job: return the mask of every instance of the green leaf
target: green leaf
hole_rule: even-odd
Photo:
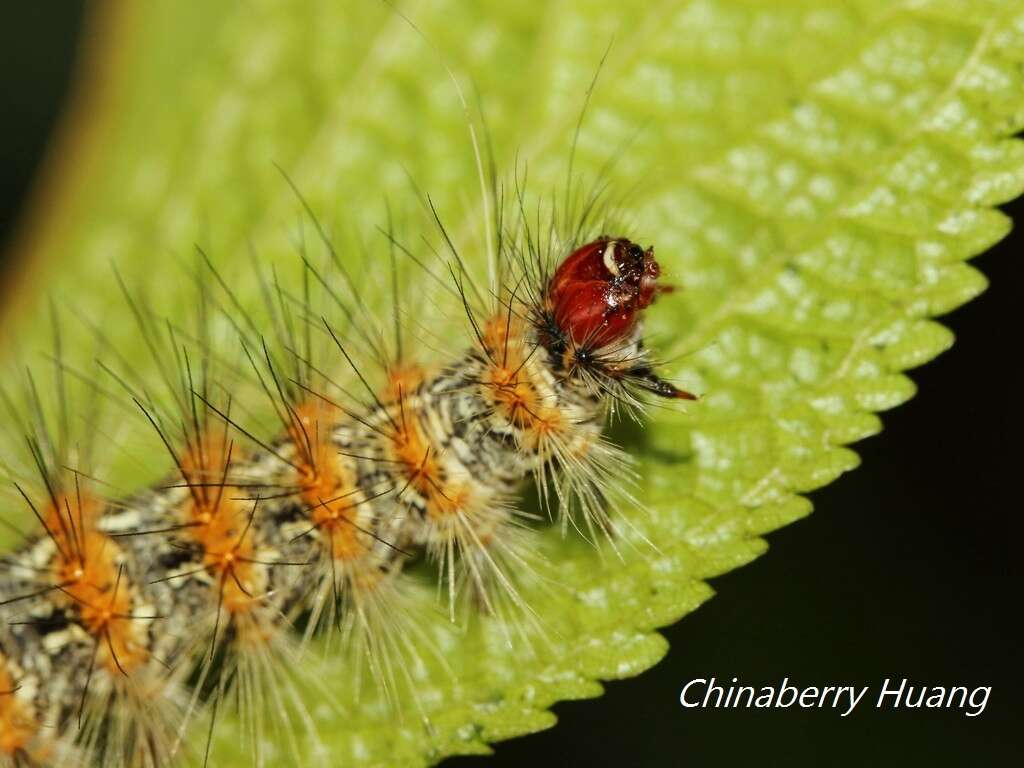
[[[809,513],[811,504],[799,495],[830,482],[859,461],[846,445],[881,430],[878,412],[910,399],[914,385],[901,373],[950,347],[952,335],[928,317],[947,312],[984,290],[984,277],[963,262],[1004,237],[1011,223],[993,207],[1024,190],[1024,144],[1009,137],[1024,127],[1024,2],[745,0],[643,3],[433,2],[402,6],[423,36],[385,4],[373,2],[176,3],[166,0],[121,8],[105,20],[106,82],[78,129],[91,128],[71,162],[58,168],[28,251],[34,280],[99,322],[130,359],[140,346],[107,265],[115,262],[129,284],[158,286],[149,298],[156,312],[185,313],[190,289],[178,265],[199,241],[246,297],[254,297],[249,248],[267,262],[293,263],[300,206],[273,164],[283,167],[367,277],[367,300],[383,311],[381,243],[372,239],[390,199],[403,214],[411,241],[433,230],[414,208],[408,177],[428,193],[468,257],[482,260],[479,190],[466,117],[443,65],[479,94],[500,172],[512,172],[517,157],[528,160],[531,188],[557,192],[565,185],[565,161],[587,87],[609,42],[614,40],[579,138],[575,168],[593,176],[615,155],[611,177],[625,197],[637,238],[655,243],[660,261],[683,290],[657,304],[648,324],[655,347],[674,360],[667,373],[705,398],[685,413],[656,409],[644,429],[622,434],[641,471],[640,497],[648,511],[633,520],[659,548],[624,548],[622,559],[545,531],[540,544],[565,592],[529,594],[548,636],[529,652],[510,651],[495,619],[462,634],[438,629],[453,676],[427,669],[419,691],[432,728],[425,731],[411,703],[400,721],[373,704],[334,711],[307,696],[333,764],[423,765],[554,724],[547,708],[557,700],[599,696],[599,681],[636,675],[668,651],[656,628],[677,620],[712,596],[706,581],[764,553],[763,534]],[[19,346],[31,351],[48,344],[41,303],[34,299],[13,305]],[[343,701],[352,694],[351,669],[341,657],[312,670]],[[218,766],[242,762],[233,722],[226,716],[215,743]]]

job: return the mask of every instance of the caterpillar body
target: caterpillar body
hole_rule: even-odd
[[[454,360],[436,367],[406,362],[399,340],[375,387],[353,361],[348,340],[304,301],[282,301],[276,318],[278,349],[251,320],[240,320],[232,290],[216,272],[252,377],[281,422],[268,438],[245,422],[231,386],[215,386],[218,361],[202,331],[193,335],[191,356],[180,330],[163,333],[136,301],[131,306],[155,356],[168,366],[169,407],[125,374],[112,376],[160,437],[175,467],[170,478],[138,494],[112,495],[84,466],[60,406],[55,417],[43,406],[30,376],[27,400],[36,404],[27,417],[8,403],[14,423],[25,433],[37,491],[13,470],[17,490],[36,520],[36,529],[0,565],[0,765],[164,765],[209,757],[182,736],[197,709],[209,711],[211,733],[220,701],[231,694],[242,706],[253,738],[263,727],[257,699],[281,697],[274,709],[293,711],[311,729],[313,718],[274,684],[293,662],[302,638],[333,631],[364,646],[367,666],[385,689],[401,684],[402,669],[388,654],[415,654],[404,634],[419,630],[400,614],[406,562],[422,554],[437,567],[450,616],[463,598],[483,612],[500,612],[504,602],[529,615],[515,585],[530,556],[530,534],[516,500],[526,479],[533,476],[543,504],[590,538],[615,532],[607,498],[629,473],[624,455],[602,435],[609,410],[640,408],[645,394],[688,400],[693,396],[658,377],[643,343],[642,312],[664,291],[653,251],[622,237],[598,236],[582,225],[550,248],[504,244],[498,255],[515,254],[488,299],[454,265],[448,287],[464,306],[474,344]],[[359,391],[345,399],[325,386],[327,366],[348,368]],[[334,353],[329,364],[313,359],[313,333]],[[304,296],[311,281],[331,282],[306,262]],[[379,628],[386,620],[401,623],[385,638]],[[57,333],[58,378],[65,374]]]

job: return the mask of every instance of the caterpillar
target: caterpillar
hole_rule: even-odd
[[[637,417],[649,395],[676,402],[696,397],[662,378],[643,341],[643,314],[659,295],[669,292],[653,250],[620,233],[595,192],[569,226],[552,221],[543,237],[520,196],[516,223],[496,217],[486,288],[474,280],[437,214],[433,214],[448,253],[446,278],[386,231],[392,281],[397,281],[396,257],[406,256],[462,306],[471,344],[447,362],[432,364],[407,351],[396,302],[391,345],[360,299],[357,282],[307,206],[326,254],[324,266],[303,252],[299,288],[287,290],[275,275],[261,279],[269,323],[261,325],[204,253],[196,269],[196,328],[156,318],[126,285],[123,292],[161,378],[161,396],[113,349],[89,372],[64,361],[60,320],[54,311],[55,404],[46,404],[30,372],[24,379],[24,411],[6,391],[2,399],[27,448],[27,468],[10,466],[11,481],[36,524],[0,565],[0,765],[154,765],[207,761],[218,710],[226,700],[238,704],[257,765],[264,762],[259,736],[268,726],[262,702],[269,697],[285,740],[316,725],[286,681],[311,638],[328,636],[360,649],[359,658],[385,692],[414,688],[408,668],[419,661],[414,636],[425,634],[402,601],[413,581],[408,565],[423,559],[434,566],[448,619],[473,611],[535,621],[517,586],[535,570],[532,539],[538,516],[520,508],[524,483],[532,478],[544,513],[591,540],[619,540],[611,499],[628,494],[629,458],[604,435],[605,423],[621,410]],[[90,427],[72,436],[66,390],[75,383],[87,392],[93,414],[105,400],[127,403],[158,437],[174,472],[144,490],[113,494],[91,464]],[[205,748],[185,736],[199,711],[210,719]],[[246,421],[258,397],[273,415],[272,426]],[[213,340],[218,327],[234,337],[235,361]],[[378,372],[368,373],[360,351],[376,360]],[[101,328],[92,329],[100,348],[109,346]],[[315,290],[328,300],[326,310],[310,297]]]

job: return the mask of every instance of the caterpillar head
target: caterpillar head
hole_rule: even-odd
[[[577,345],[587,347],[602,347],[626,339],[635,329],[640,312],[652,303],[658,292],[657,280],[661,272],[651,247],[645,249],[625,238],[600,238],[577,249],[559,265],[548,286],[548,297],[556,325]]]
[[[602,237],[575,250],[561,263],[548,283],[545,297],[550,319],[557,327],[558,339],[572,341],[562,353],[572,357],[566,366],[629,384],[665,398],[693,400],[696,396],[660,378],[644,354],[624,353],[630,342],[635,340],[640,313],[653,302],[658,294],[673,289],[657,284],[661,269],[654,257],[653,247],[643,248],[628,239]]]

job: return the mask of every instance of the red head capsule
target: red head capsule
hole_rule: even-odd
[[[603,238],[580,247],[567,257],[556,270],[548,286],[548,298],[557,326],[579,345],[602,346],[616,342],[628,336],[635,326],[638,313],[653,302],[657,289],[656,282],[660,272],[651,247],[645,249],[625,238],[612,239]]]

